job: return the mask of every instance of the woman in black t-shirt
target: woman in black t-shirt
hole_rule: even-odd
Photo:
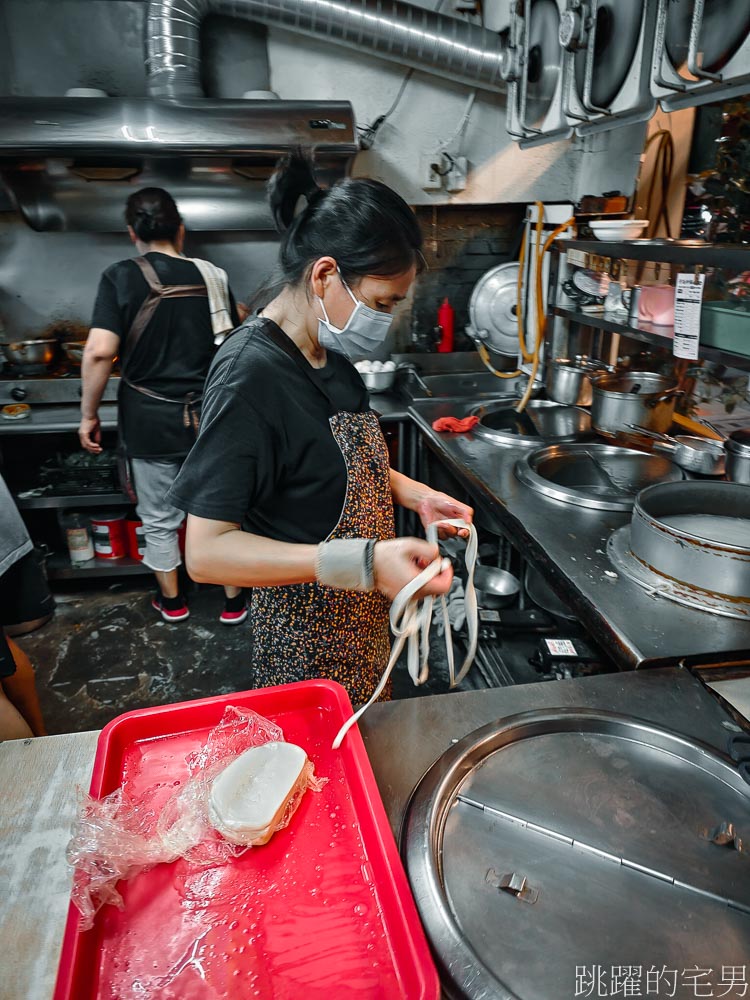
[[[384,341],[395,305],[405,297],[421,263],[421,234],[413,212],[397,194],[378,181],[346,179],[323,191],[316,184],[310,162],[297,153],[283,161],[269,185],[271,207],[283,236],[279,258],[285,287],[258,316],[246,321],[220,349],[208,376],[199,436],[169,495],[174,504],[188,512],[187,561],[192,578],[208,582],[223,580],[252,589],[253,685],[263,686],[324,676],[344,683],[355,703],[370,699],[389,658],[388,602],[438,556],[437,546],[416,538],[394,538],[393,502],[418,512],[424,525],[449,519],[472,520],[472,508],[390,469],[383,434],[352,360],[367,355]],[[453,575],[447,568],[424,588],[424,593],[446,593]],[[441,534],[454,534],[456,529],[445,524]],[[307,207],[294,215],[302,196]]]
[[[166,621],[176,622],[190,615],[178,585],[178,568],[181,563],[178,532],[184,513],[165,501],[165,495],[195,439],[204,380],[215,351],[212,315],[216,306],[224,329],[235,327],[240,320],[223,272],[204,261],[193,262],[182,255],[184,227],[174,199],[162,188],[144,188],[128,198],[125,214],[128,230],[140,256],[110,265],[101,278],[82,364],[82,417],[78,433],[83,448],[95,454],[102,451],[98,408],[116,355],[120,355],[121,375],[118,397],[118,428],[121,447],[127,456],[146,544],[144,562],[155,574],[159,588],[151,604]],[[227,585],[225,607],[219,619],[226,625],[238,624],[248,616],[243,590]],[[217,290],[210,307],[204,272]]]

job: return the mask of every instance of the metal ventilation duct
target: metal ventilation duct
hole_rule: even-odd
[[[409,65],[484,90],[504,92],[506,87],[503,77],[505,49],[497,35],[489,30],[397,0],[152,0],[148,7],[145,30],[149,95],[155,98],[176,101],[195,99],[203,95],[200,77],[200,25],[205,15],[212,13],[257,21],[319,38],[360,51],[367,50],[387,60]]]

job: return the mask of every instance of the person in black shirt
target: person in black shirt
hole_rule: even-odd
[[[352,359],[372,352],[384,340],[395,305],[405,297],[420,265],[422,236],[413,213],[398,195],[380,182],[361,179],[339,181],[327,192],[316,185],[311,163],[299,152],[282,161],[269,185],[271,207],[283,235],[280,254],[284,288],[258,315],[246,320],[219,349],[207,379],[199,437],[169,492],[170,501],[188,512],[187,561],[191,577],[204,582],[223,580],[253,589],[251,606],[253,682],[258,687],[324,676],[344,684],[355,701],[367,701],[374,692],[389,656],[389,601],[438,556],[437,546],[416,538],[394,538],[393,502],[418,512],[424,524],[458,518],[471,522],[472,508],[392,470],[379,422]],[[447,592],[453,573],[446,568],[423,591],[434,594]],[[444,525],[442,535],[456,534],[456,527]],[[307,207],[294,214],[303,196]]]
[[[190,615],[183,595],[179,593],[178,570],[181,560],[177,534],[184,515],[164,498],[195,439],[204,380],[214,354],[216,335],[239,324],[239,316],[223,271],[204,261],[192,261],[182,256],[184,226],[173,198],[161,188],[144,188],[128,198],[125,214],[128,230],[140,256],[113,264],[102,274],[82,364],[82,417],[78,433],[83,448],[93,453],[101,452],[101,428],[97,411],[116,355],[121,355],[121,377],[118,399],[119,445],[127,455],[146,543],[144,562],[155,572],[159,588],[152,605],[168,621],[181,621]],[[226,624],[238,624],[248,616],[244,594],[240,587],[226,586],[226,604],[220,619]]]

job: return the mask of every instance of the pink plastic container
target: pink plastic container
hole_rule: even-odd
[[[334,682],[318,680],[126,713],[106,726],[99,739],[90,792],[99,797],[126,783],[135,793],[162,785],[165,798],[187,774],[184,757],[199,746],[230,704],[251,708],[282,726],[286,739],[304,747],[318,775],[330,778],[321,793],[307,792],[289,827],[230,863],[207,869],[189,868],[184,861],[158,866],[121,885],[126,909],[102,908],[91,931],[78,933],[78,912],[71,904],[64,938],[54,1000],[137,997],[164,1000],[205,1000],[223,997],[270,998],[274,1000],[405,1000],[438,1000],[439,982],[359,731],[350,730],[340,751],[330,749],[334,736],[352,710],[346,691]]]

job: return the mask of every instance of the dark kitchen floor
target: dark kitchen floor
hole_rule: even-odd
[[[191,618],[179,624],[167,624],[150,608],[152,590],[149,582],[130,579],[108,585],[100,580],[72,590],[56,590],[57,609],[54,618],[39,630],[16,639],[32,659],[37,675],[37,685],[48,731],[52,734],[100,728],[111,719],[128,710],[245,690],[253,686],[250,658],[250,629],[248,623],[233,627],[222,626],[217,619],[223,603],[223,590],[215,587],[198,587],[189,595]],[[395,697],[448,692],[448,679],[444,648],[436,642],[430,681],[420,689],[414,687],[405,669],[396,668],[394,681]]]
[[[57,610],[52,620],[35,632],[16,638],[35,665],[39,697],[50,734],[98,729],[118,715],[129,710],[246,690],[254,686],[250,661],[250,627],[247,622],[235,627],[222,626],[217,619],[223,603],[223,590],[217,587],[194,586],[189,596],[190,618],[178,624],[166,624],[151,608],[152,589],[149,578],[129,578],[112,583],[100,580],[74,585],[56,584]],[[429,679],[423,686],[415,687],[408,676],[404,656],[394,671],[394,699],[450,692],[444,642],[433,627]],[[538,636],[508,636],[502,642],[502,656],[515,683],[533,682],[541,679],[527,661],[539,642]],[[459,689],[487,687],[475,665]],[[464,649],[456,647],[456,667],[461,663]]]

